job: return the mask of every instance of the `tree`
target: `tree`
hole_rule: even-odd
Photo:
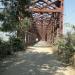
[[[0,14],[0,19],[3,23],[1,28],[0,29],[3,31],[9,32],[13,32],[16,31],[17,33],[17,37],[22,37],[19,39],[22,39],[24,41],[25,34],[24,36],[25,32],[25,30],[26,32],[30,24],[29,21],[30,23],[30,18],[32,17],[31,14],[32,13],[28,11],[29,6],[31,2],[31,0],[1,0],[3,5],[4,5],[3,13],[2,11]]]

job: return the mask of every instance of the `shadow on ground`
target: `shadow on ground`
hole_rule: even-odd
[[[61,62],[60,62],[56,60],[56,56],[53,54],[49,54],[45,52],[39,52],[41,53],[31,51],[34,50],[36,49],[34,48],[30,48],[29,47],[30,51],[23,52],[19,52],[15,54],[17,55],[14,57],[8,58],[0,62],[0,75],[66,75],[61,71],[58,70],[64,70],[62,71],[66,70],[65,67],[62,66]]]

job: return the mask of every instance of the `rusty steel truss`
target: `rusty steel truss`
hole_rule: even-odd
[[[54,42],[56,38],[57,37],[62,35],[63,33],[63,8],[64,10],[63,4],[64,0],[32,0],[32,6],[31,4],[30,9],[32,12],[33,17],[34,21],[32,22],[34,22],[33,27],[31,31],[31,32],[36,33],[39,40],[47,41],[51,43],[55,43]]]

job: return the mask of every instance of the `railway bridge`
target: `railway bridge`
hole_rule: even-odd
[[[54,41],[55,41],[57,37],[61,37],[63,34],[63,15],[64,5],[63,7],[64,0],[32,0],[32,4],[29,9],[31,10],[33,18],[33,24],[31,30],[30,28],[30,32],[36,34],[36,39],[49,42],[50,43],[54,43]]]

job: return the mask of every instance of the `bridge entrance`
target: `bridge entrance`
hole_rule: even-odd
[[[63,33],[63,4],[64,0],[32,0],[32,5],[30,7],[31,12],[32,10],[33,22],[33,26],[31,27],[33,27],[30,31],[36,34],[38,39],[43,41],[47,41],[51,43],[53,43],[55,41],[56,37],[61,36]]]

